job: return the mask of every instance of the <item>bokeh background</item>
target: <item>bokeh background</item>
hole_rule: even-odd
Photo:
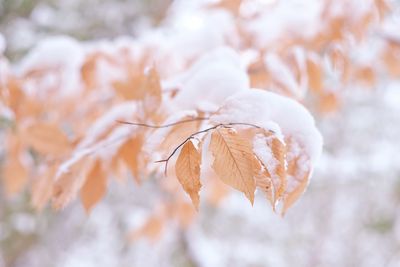
[[[8,199],[0,189],[0,267],[28,267],[155,266],[238,266],[372,266],[400,267],[400,79],[385,76],[373,89],[350,84],[341,94],[341,104],[334,112],[324,113],[311,109],[324,138],[324,150],[307,191],[293,208],[283,218],[273,212],[262,194],[258,193],[253,207],[238,193],[233,192],[216,207],[208,204],[201,205],[197,218],[184,231],[173,222],[166,223],[161,237],[154,241],[143,238],[132,242],[128,237],[128,233],[140,225],[154,208],[157,193],[157,182],[153,178],[138,186],[130,179],[125,187],[117,183],[111,183],[106,196],[88,216],[79,202],[75,201],[62,211],[56,212],[48,208],[38,214],[30,205],[28,191]],[[190,1],[180,0],[80,0],[59,1],[55,0],[0,0],[0,48],[4,47],[6,57],[15,65],[42,39],[56,35],[68,35],[82,41],[127,36],[135,37],[162,24],[171,4],[177,9],[186,8]],[[392,33],[400,36],[400,1],[391,1],[392,10],[385,19]],[[377,35],[366,41],[360,49],[373,50],[380,37]],[[288,1],[287,9],[296,8],[296,1]]]

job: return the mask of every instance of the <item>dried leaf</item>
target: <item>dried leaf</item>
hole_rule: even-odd
[[[216,129],[212,134],[209,148],[214,157],[213,168],[216,173],[223,182],[244,193],[253,205],[254,199],[255,183],[253,169],[253,155],[250,142],[247,140],[242,138],[232,129],[221,128],[223,129]]]
[[[279,198],[283,193],[285,189],[286,185],[286,149],[285,144],[281,142],[278,138],[274,136],[272,140],[271,149],[274,156],[277,161],[277,165],[275,169],[275,172],[278,176],[280,181],[280,185],[278,189],[277,189],[275,193],[277,198]]]
[[[102,167],[100,160],[97,160],[91,170],[87,175],[86,181],[81,189],[80,194],[83,205],[88,214],[94,206],[99,202],[104,195],[106,191],[107,183],[107,177]]]
[[[274,185],[272,181],[270,173],[268,171],[261,163],[256,157],[253,162],[254,162],[253,166],[254,170],[256,187],[257,187],[261,190],[266,193],[267,198],[270,202],[274,210],[275,210],[276,199],[275,196],[275,190]]]
[[[284,215],[289,208],[293,205],[304,192],[308,184],[311,169],[310,162],[308,156],[304,154],[303,150],[300,145],[293,138],[287,138],[286,142],[288,154],[287,158],[288,164],[287,170],[288,184],[285,194],[283,198],[283,202],[282,215]]]
[[[123,81],[115,81],[112,83],[113,87],[117,94],[127,100],[143,100],[145,96],[145,90],[143,86],[144,81],[145,77],[142,73],[138,73],[134,72],[136,73],[131,73],[129,74],[127,79]]]
[[[289,208],[295,203],[304,192],[308,184],[309,178],[309,172],[308,172],[304,174],[304,176],[299,179],[301,181],[300,182],[293,191],[292,191],[284,198],[284,202],[282,210],[282,215],[284,215]]]
[[[321,68],[314,60],[308,59],[307,62],[307,69],[309,84],[310,89],[314,91],[315,92],[319,92],[323,90],[323,74]]]
[[[257,142],[257,146],[261,145],[261,148],[266,147],[260,151],[260,149],[258,148],[254,150],[255,154],[260,161],[260,162],[271,178],[272,182],[274,199],[273,200],[273,206],[275,203],[283,194],[285,190],[286,186],[286,181],[287,177],[286,170],[286,148],[284,143],[280,141],[278,137],[269,132],[265,132],[256,136],[255,142]]]
[[[148,219],[140,228],[136,230],[131,232],[129,236],[129,240],[132,242],[144,237],[148,238],[153,243],[160,239],[161,235],[163,231],[163,221],[162,217],[156,215],[149,218]]]
[[[3,177],[6,194],[11,197],[21,192],[24,188],[27,183],[28,179],[28,172],[24,165],[21,162],[18,154],[14,154],[9,156],[4,166],[3,173]]]
[[[22,134],[22,138],[26,145],[30,146],[37,151],[46,155],[56,156],[60,156],[64,154],[70,150],[71,146],[68,138],[56,124],[48,123],[37,123],[26,128]]]
[[[175,204],[175,215],[181,228],[185,230],[190,226],[195,218],[196,214],[196,212],[192,205],[190,203],[186,203],[186,202],[181,201]]]
[[[82,187],[85,182],[86,177],[88,172],[91,165],[91,159],[87,157],[82,157],[76,162],[66,170],[61,173],[57,178],[53,186],[52,195],[52,206],[58,210],[64,208],[68,203],[74,199],[79,191]]]
[[[142,147],[144,142],[143,135],[138,135],[130,139],[121,146],[117,155],[126,165],[129,169],[132,175],[137,182],[140,183],[141,179],[140,178],[140,170],[142,166],[141,162],[140,161],[140,152],[142,151]]]
[[[183,188],[189,195],[196,209],[198,209],[199,203],[199,191],[201,187],[200,178],[200,173],[201,155],[199,151],[195,147],[191,141],[187,141],[183,146],[179,156],[175,165],[176,175]]]
[[[35,179],[32,186],[32,192],[31,203],[33,207],[40,211],[41,211],[50,199],[52,194],[53,183],[53,179],[56,173],[57,168],[54,166],[49,166],[51,167],[47,168],[41,176],[35,178]]]
[[[146,93],[145,92],[144,107],[147,118],[151,118],[154,114],[155,111],[160,108],[162,100],[162,90],[159,76],[154,66],[147,71],[145,81],[143,86],[144,86]]]
[[[160,150],[168,154],[178,145],[182,142],[189,136],[194,133],[197,132],[201,124],[201,121],[192,121],[190,122],[178,124],[173,126],[164,139],[161,143],[159,147]],[[184,120],[193,119],[193,117],[191,116],[186,116],[182,118],[179,120]]]

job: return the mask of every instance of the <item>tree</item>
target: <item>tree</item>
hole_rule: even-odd
[[[109,180],[115,178],[122,180],[129,174],[140,184],[152,175],[178,181],[197,209],[202,200],[199,194],[201,187],[231,187],[240,191],[253,203],[255,188],[264,191],[274,210],[279,206],[283,214],[304,192],[322,148],[322,139],[306,106],[316,114],[333,111],[339,107],[342,93],[347,85],[362,84],[370,86],[379,82],[378,73],[384,70],[393,77],[399,77],[399,61],[391,55],[399,56],[399,41],[389,32],[379,33],[384,43],[371,60],[379,60],[383,66],[372,66],[367,62],[353,60],[351,53],[355,43],[360,46],[369,37],[369,30],[377,28],[391,7],[384,1],[370,1],[371,9],[362,10],[355,18],[349,5],[356,5],[356,1],[325,1],[317,13],[324,18],[319,29],[308,32],[297,32],[295,22],[283,15],[276,19],[285,30],[272,37],[264,26],[276,27],[268,15],[271,10],[279,13],[279,4],[263,5],[252,10],[250,1],[227,1],[215,5],[203,4],[187,19],[186,14],[174,14],[175,20],[181,22],[181,29],[168,20],[157,29],[147,32],[138,38],[122,38],[106,42],[80,42],[68,37],[56,37],[42,41],[12,70],[6,58],[1,57],[1,102],[4,121],[5,159],[2,178],[5,191],[10,197],[27,188],[31,193],[32,205],[40,211],[50,201],[55,209],[63,208],[79,195],[88,213],[102,198],[106,191]],[[180,216],[170,211],[186,202],[188,198],[182,198],[175,187],[166,187],[167,198],[160,197],[160,204],[167,206],[164,211],[150,218],[147,227],[158,230],[160,218]],[[253,12],[239,12],[243,5]],[[226,189],[217,189],[218,195],[223,195]],[[165,34],[171,31],[173,38],[168,39]],[[343,10],[339,15],[334,12],[336,8]]]

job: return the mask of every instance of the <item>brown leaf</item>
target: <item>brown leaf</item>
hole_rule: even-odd
[[[87,213],[89,213],[93,207],[97,204],[104,195],[106,191],[107,183],[107,178],[105,172],[102,167],[100,160],[97,160],[91,170],[87,175],[86,181],[81,189],[80,194],[82,202]]]
[[[292,191],[284,198],[284,202],[282,210],[282,215],[284,215],[289,208],[297,201],[304,192],[308,184],[309,178],[309,172],[307,172],[299,179],[300,181],[293,191]]]
[[[197,132],[201,124],[201,121],[197,120],[199,121],[193,121],[185,123],[178,124],[173,126],[159,146],[159,149],[163,152],[167,153],[167,155],[178,145],[182,142],[189,136],[194,133]],[[191,116],[186,116],[182,118],[179,120],[184,120],[193,119],[193,117]]]
[[[143,82],[144,77],[141,75],[131,75],[127,80],[121,81],[114,81],[112,84],[116,93],[122,97],[127,100],[141,100],[145,97],[145,92],[141,86],[137,86],[138,84],[141,85]]]
[[[253,63],[248,67],[247,72],[249,76],[250,80],[251,87],[254,88],[266,88],[270,82],[271,78],[269,73],[262,59],[259,59],[259,60]]]
[[[210,7],[215,8],[222,8],[234,14],[232,15],[238,16],[240,13],[240,7],[242,3],[242,0],[222,0],[217,3],[210,5]]]
[[[31,147],[40,153],[47,155],[56,156],[60,156],[64,154],[70,150],[71,146],[67,136],[65,134],[56,124],[48,123],[37,123],[30,126],[25,129],[22,134],[22,139],[25,144]]]
[[[32,192],[31,203],[33,207],[40,211],[42,210],[51,197],[52,193],[53,184],[53,180],[56,173],[57,168],[54,166],[49,166],[40,176],[35,178],[33,182],[32,188]]]
[[[52,195],[52,204],[55,209],[61,209],[65,207],[68,203],[74,199],[79,191],[82,187],[85,182],[89,168],[91,165],[91,159],[87,157],[82,157],[65,171],[62,172],[57,178],[53,186]]]
[[[307,69],[309,84],[310,89],[314,91],[315,92],[319,92],[323,90],[323,74],[321,68],[316,62],[311,59],[307,59]]]
[[[183,188],[189,195],[196,209],[198,209],[199,203],[199,191],[201,187],[200,178],[200,173],[201,155],[199,151],[195,147],[191,141],[189,141],[184,144],[180,153],[177,160],[175,167],[177,177]]]
[[[131,242],[133,242],[141,238],[145,237],[149,239],[153,243],[160,239],[161,236],[163,231],[163,218],[160,216],[155,215],[151,217],[140,227],[140,228],[131,232],[128,237]]]
[[[28,180],[28,172],[24,165],[20,162],[19,154],[15,154],[9,156],[5,164],[4,163],[3,176],[5,191],[9,197],[13,196],[21,192],[24,188]]]
[[[334,93],[330,92],[325,92],[318,97],[320,97],[319,102],[319,110],[323,113],[330,113],[338,110],[340,104],[338,98]]]
[[[288,154],[287,161],[287,165],[288,187],[283,198],[283,202],[282,215],[284,215],[289,208],[293,205],[304,192],[308,184],[311,169],[310,162],[308,157],[303,151],[302,147],[292,138],[287,138],[286,142]]]
[[[255,151],[256,156],[260,159],[260,162],[264,168],[267,172],[272,181],[273,195],[274,196],[273,203],[275,206],[275,202],[283,195],[286,187],[286,181],[287,177],[286,170],[286,149],[285,144],[280,141],[278,137],[269,132],[264,132],[263,135],[258,135],[258,138],[262,138],[262,142],[265,142],[265,150],[269,149],[273,157],[273,164],[268,162],[262,162],[262,156]]]
[[[144,84],[145,93],[144,104],[145,114],[147,118],[151,118],[154,114],[155,111],[161,106],[162,98],[162,90],[158,73],[155,68],[156,67],[151,67],[148,71],[145,76],[146,76]]]
[[[278,189],[277,189],[275,193],[277,198],[279,198],[283,193],[285,189],[286,185],[286,154],[286,149],[285,144],[281,142],[278,138],[274,136],[272,140],[271,149],[274,156],[278,163],[276,167],[275,171],[278,176],[280,181],[280,185]]]
[[[254,199],[255,183],[253,169],[253,155],[250,142],[247,140],[242,138],[232,129],[221,128],[223,129],[216,129],[212,134],[209,148],[215,158],[212,166],[216,173],[223,182],[244,193],[253,205]]]
[[[137,182],[140,183],[141,179],[140,178],[140,174],[141,176],[140,170],[143,164],[142,163],[140,157],[140,152],[142,151],[142,147],[144,142],[143,135],[138,135],[134,137],[133,137],[124,143],[120,148],[118,153],[118,157],[122,160],[129,169],[132,175]]]
[[[270,202],[274,209],[275,210],[276,199],[275,196],[275,190],[274,185],[272,181],[270,173],[268,171],[256,157],[253,162],[254,162],[253,169],[254,167],[254,174],[256,187],[257,187],[261,190],[266,193],[267,198]]]

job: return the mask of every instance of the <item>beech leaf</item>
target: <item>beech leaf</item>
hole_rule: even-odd
[[[253,205],[254,199],[255,183],[254,179],[253,162],[254,158],[251,145],[249,141],[239,136],[233,129],[222,128],[220,129],[216,129],[212,134],[209,148],[214,157],[214,161],[212,165],[213,169],[222,181],[236,189],[243,192]]]
[[[82,202],[87,213],[89,213],[94,206],[99,202],[104,195],[106,191],[107,183],[107,178],[102,167],[101,163],[98,159],[93,166],[91,170],[87,175],[86,181],[81,189],[80,194]]]
[[[200,178],[200,174],[201,154],[195,147],[191,141],[187,141],[183,146],[177,160],[175,167],[177,177],[183,188],[189,195],[196,209],[198,209],[199,203],[199,191],[201,187]]]

